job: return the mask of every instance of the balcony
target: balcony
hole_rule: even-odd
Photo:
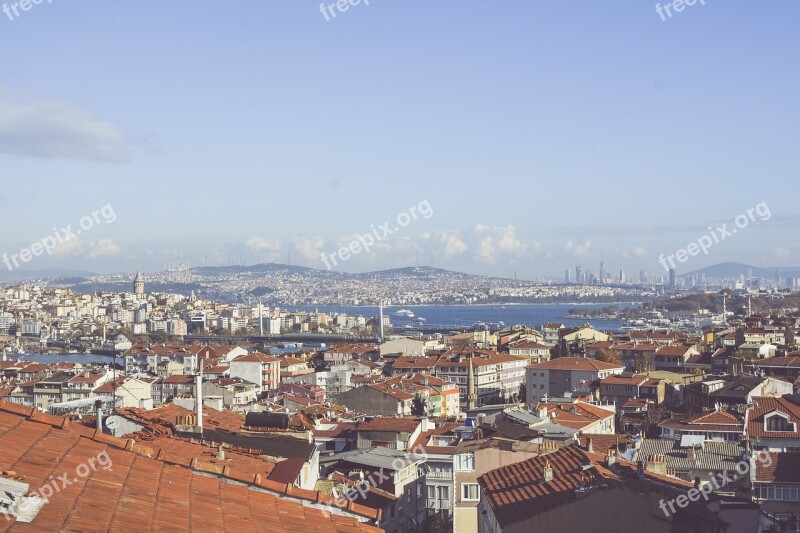
[[[451,471],[435,472],[437,471],[431,471],[426,474],[426,478],[438,480],[447,480],[445,481],[453,480],[453,472]]]

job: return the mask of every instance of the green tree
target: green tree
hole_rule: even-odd
[[[427,413],[427,402],[425,398],[421,394],[417,393],[414,397],[412,401],[411,413],[415,416],[425,416]]]

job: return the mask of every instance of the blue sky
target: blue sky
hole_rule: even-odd
[[[324,268],[320,257],[427,199],[435,215],[414,221],[374,249],[342,263],[344,271],[362,271],[421,263],[478,273],[558,277],[578,263],[594,271],[602,259],[609,270],[662,272],[657,256],[671,253],[763,201],[772,214],[679,267],[679,273],[730,260],[764,266],[799,265],[797,186],[800,137],[798,3],[705,0],[662,22],[652,2],[483,2],[370,0],[326,21],[317,2],[301,0],[218,2],[121,3],[53,0],[11,19],[0,12],[0,184],[0,207],[6,227],[0,236],[0,253],[14,253],[109,203],[117,217],[26,263],[24,269],[63,267],[102,272],[161,269],[166,262],[189,261],[191,265],[291,260],[302,265]]]

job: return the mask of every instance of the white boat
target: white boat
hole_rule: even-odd
[[[414,311],[412,311],[408,309],[401,309],[393,313],[397,316],[405,316],[409,318],[413,318],[415,316],[413,312]]]

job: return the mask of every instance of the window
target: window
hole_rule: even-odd
[[[449,491],[449,487],[445,486],[439,486],[438,489],[438,498],[441,500],[447,500],[450,498]]]
[[[479,485],[471,483],[463,483],[462,486],[462,501],[480,501],[479,490]]]
[[[434,499],[436,496],[436,487],[432,486],[427,486],[427,497],[430,499]]]
[[[765,419],[766,431],[794,431],[794,424],[789,422],[783,415],[777,414],[773,414]]]
[[[474,454],[461,454],[456,456],[455,457],[455,469],[458,471],[470,471],[474,470]]]

